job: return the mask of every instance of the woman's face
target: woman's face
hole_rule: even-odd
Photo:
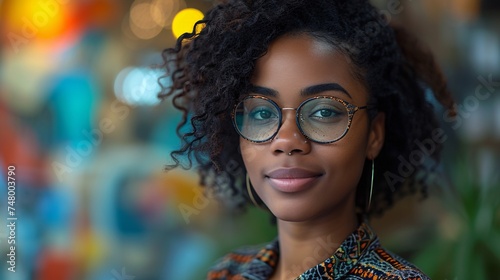
[[[294,110],[283,110],[282,124],[276,136],[270,141],[263,143],[253,143],[240,137],[240,146],[244,162],[253,187],[259,196],[278,219],[289,221],[309,221],[329,215],[354,213],[356,188],[360,178],[365,160],[375,158],[383,144],[384,124],[383,115],[375,118],[370,125],[367,110],[360,110],[355,113],[348,133],[339,141],[328,144],[321,144],[307,140],[297,127]],[[359,107],[367,105],[368,95],[363,84],[352,75],[352,67],[347,57],[325,43],[304,35],[284,36],[279,38],[271,44],[266,54],[258,60],[251,81],[253,86],[260,88],[259,93],[250,92],[254,95],[263,95],[267,92],[274,92],[273,96],[265,96],[274,101],[282,108],[296,108],[305,100],[314,96],[331,96],[339,98]],[[326,89],[304,97],[304,89],[323,84],[336,84],[346,90]]]

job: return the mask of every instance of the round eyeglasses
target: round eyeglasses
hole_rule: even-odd
[[[250,95],[246,97],[233,108],[232,115],[233,125],[240,136],[252,142],[259,143],[268,141],[274,138],[278,132],[282,124],[282,110],[296,110],[296,124],[303,135],[308,139],[315,142],[324,144],[335,142],[339,140],[346,135],[351,125],[354,114],[359,110],[368,108],[366,106],[358,107],[338,98],[330,96],[318,96],[310,98],[304,101],[296,108],[281,108],[273,101],[263,96]]]

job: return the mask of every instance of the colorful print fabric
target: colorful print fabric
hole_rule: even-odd
[[[398,256],[387,251],[381,247],[379,240],[367,223],[362,223],[352,234],[348,236],[332,256],[321,263],[296,276],[296,280],[338,279],[361,280],[391,280],[401,279],[412,280],[429,279],[426,275],[413,265]],[[279,244],[277,239],[261,249],[243,249],[227,255],[208,273],[207,280],[266,280],[272,275],[279,259]]]

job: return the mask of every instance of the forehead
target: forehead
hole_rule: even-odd
[[[317,39],[307,34],[295,34],[280,37],[271,43],[265,55],[257,60],[256,66],[251,81],[255,85],[269,88],[278,92],[281,96],[286,95],[298,95],[302,89],[319,84],[332,83],[337,83],[346,89],[352,96],[352,101],[357,101],[361,102],[366,101],[367,97],[365,88],[353,72],[354,67],[348,56],[345,55],[334,46],[322,40]]]

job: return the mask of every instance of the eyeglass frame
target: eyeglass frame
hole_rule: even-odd
[[[271,141],[275,138],[282,126],[283,116],[283,110],[296,110],[295,117],[296,125],[303,136],[309,140],[321,144],[328,144],[336,142],[340,140],[347,134],[349,130],[355,113],[360,110],[369,108],[368,105],[362,106],[357,106],[337,97],[324,95],[311,97],[301,102],[297,108],[286,107],[282,108],[274,101],[271,99],[261,95],[248,95],[236,104],[231,112],[231,116],[233,125],[237,133],[246,140],[255,143],[263,143]],[[347,126],[343,134],[336,139],[329,141],[324,142],[315,140],[306,135],[302,129],[299,120],[299,112],[303,105],[313,100],[322,98],[333,99],[343,104],[347,111],[348,115],[348,121]],[[243,135],[238,128],[235,116],[237,107],[243,102],[247,99],[251,98],[258,98],[269,102],[278,109],[279,124],[276,130],[270,137],[265,140],[257,141],[249,139]]]

